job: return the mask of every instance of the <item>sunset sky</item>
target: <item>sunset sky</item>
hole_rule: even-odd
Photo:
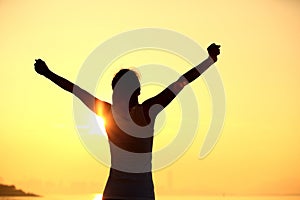
[[[79,1],[0,0],[0,70],[1,103],[0,154],[0,183],[14,184],[19,188],[40,194],[65,193],[69,194],[102,192],[107,178],[109,169],[97,161],[83,146],[76,129],[73,114],[73,100],[72,95],[62,90],[46,79],[36,74],[33,67],[34,59],[40,58],[46,61],[51,70],[71,81],[75,81],[83,63],[95,48],[113,36],[129,30],[149,27],[173,30],[190,38],[204,48],[213,42],[221,44],[221,54],[216,65],[223,82],[226,96],[226,117],[221,137],[214,149],[205,159],[199,160],[199,151],[209,125],[210,106],[209,93],[202,78],[191,84],[200,98],[199,105],[202,110],[203,123],[195,140],[187,152],[172,165],[154,173],[154,177],[157,193],[174,190],[189,191],[199,191],[206,194],[254,194],[289,194],[300,193],[300,125],[299,121],[300,107],[300,4],[297,0],[201,1],[194,0],[186,1],[140,1],[136,0],[126,1]],[[182,60],[166,55],[162,52],[145,51],[134,54],[113,63],[118,67],[130,67],[148,63],[162,63],[180,72],[193,67]],[[104,94],[97,90],[96,94],[99,98],[110,101],[110,82],[103,85],[107,90]],[[168,143],[169,136],[164,134],[156,144],[162,146]],[[145,98],[154,91],[146,91],[141,98]],[[172,132],[167,123],[165,132]],[[172,112],[170,107],[166,112],[166,116]]]

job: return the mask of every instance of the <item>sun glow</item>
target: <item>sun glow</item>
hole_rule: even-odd
[[[97,122],[99,126],[100,130],[100,133],[105,136],[107,136],[106,130],[105,127],[105,120],[101,117],[96,115]]]
[[[93,199],[94,200],[102,200],[102,194],[96,194]]]

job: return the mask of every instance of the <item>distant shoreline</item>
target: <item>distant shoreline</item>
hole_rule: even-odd
[[[22,191],[24,190],[16,189],[17,188],[13,185],[8,185],[0,184],[0,196],[24,196],[37,197],[41,197],[41,196],[33,193],[29,193]]]

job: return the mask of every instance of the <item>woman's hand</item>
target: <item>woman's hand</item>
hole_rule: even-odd
[[[48,67],[44,61],[40,59],[36,59],[35,62],[34,67],[35,65],[35,70],[38,74],[42,75],[46,76],[45,75],[49,74],[50,71]]]
[[[220,53],[220,45],[217,45],[214,43],[210,45],[207,49],[208,52],[210,57],[214,60],[215,63],[217,61],[217,57]]]

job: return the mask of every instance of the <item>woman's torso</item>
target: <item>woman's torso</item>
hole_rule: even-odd
[[[129,113],[126,114],[119,112],[112,107],[106,117],[106,129],[109,141],[111,156],[111,168],[110,173],[104,192],[104,198],[126,199],[154,199],[154,189],[151,170],[152,168],[152,148],[153,142],[154,122],[150,121],[148,116],[146,116],[142,106],[138,105],[130,109]]]

